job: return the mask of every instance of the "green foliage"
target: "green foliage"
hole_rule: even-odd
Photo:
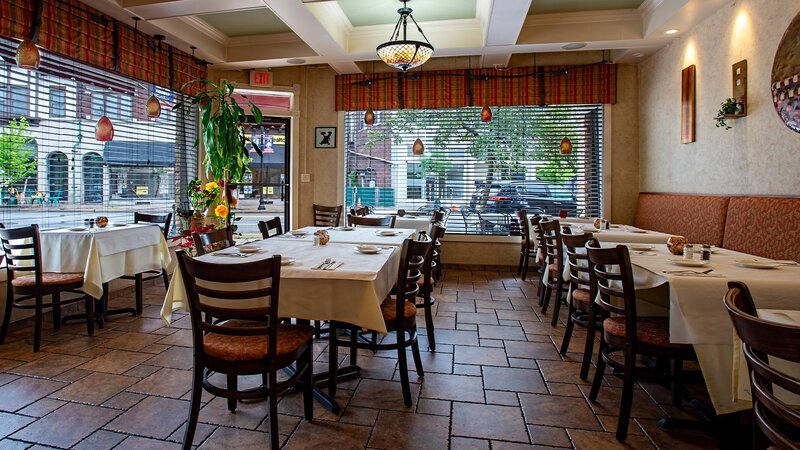
[[[19,120],[11,119],[7,127],[0,131],[0,183],[7,186],[22,181],[27,177],[36,173],[37,164],[33,144],[34,140],[31,136],[27,120],[23,116]]]
[[[227,179],[234,183],[241,182],[248,169],[248,165],[251,160],[247,147],[248,141],[261,156],[262,151],[256,144],[245,137],[243,125],[247,119],[245,109],[233,98],[234,84],[228,81],[223,81],[217,84],[205,79],[198,79],[185,84],[200,83],[205,84],[205,89],[189,99],[177,103],[173,109],[200,107],[201,127],[201,135],[195,143],[196,149],[202,139],[206,154],[204,161],[207,174],[217,180]],[[262,124],[262,111],[248,98],[247,104],[256,124]]]
[[[447,173],[451,166],[451,163],[444,152],[438,149],[432,149],[427,156],[423,156],[420,160],[420,165],[424,174],[428,175],[432,175],[443,178],[446,177]]]
[[[563,159],[550,160],[545,167],[539,168],[536,172],[538,180],[558,184],[566,183],[572,179],[577,175],[574,163],[571,158],[564,157]]]

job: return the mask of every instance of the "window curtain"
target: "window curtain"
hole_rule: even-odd
[[[617,100],[617,66],[613,64],[593,64],[580,66],[543,66],[514,68],[502,72],[490,69],[431,71],[416,71],[407,73],[350,74],[336,76],[336,110],[353,111],[365,110],[370,107],[376,110],[415,109],[436,109],[486,105],[493,106],[549,105],[564,104],[614,104]]]
[[[41,1],[41,23],[36,41],[39,46],[45,50],[81,62],[174,90],[180,90],[186,82],[206,76],[206,64],[194,58],[187,53],[155,40],[151,37],[76,0],[5,0],[0,3],[0,35],[14,39],[33,38],[35,28],[37,5]],[[191,84],[183,91],[192,95],[201,86]]]

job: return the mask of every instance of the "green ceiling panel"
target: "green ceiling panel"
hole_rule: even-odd
[[[532,0],[528,15],[537,14],[562,13],[593,11],[636,8],[640,6],[644,0]]]
[[[397,0],[338,0],[339,5],[354,27],[396,23],[399,17],[397,10],[402,6],[402,2]],[[408,7],[414,9],[412,14],[417,21],[434,21],[476,18],[476,0],[409,0]]]
[[[284,33],[289,32],[292,30],[286,25],[268,8],[262,8],[197,16],[226,35],[232,37]]]

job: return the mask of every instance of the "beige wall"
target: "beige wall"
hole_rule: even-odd
[[[723,7],[712,16],[640,65],[640,188],[644,191],[699,193],[800,195],[800,136],[782,124],[773,109],[770,91],[770,78],[775,51],[787,26],[800,8],[800,0],[741,0],[730,6]],[[733,128],[727,131],[715,127],[713,118],[719,109],[719,104],[732,93],[731,65],[744,59],[748,62],[748,117],[731,121]],[[697,72],[696,95],[696,143],[680,144],[680,85],[681,69],[695,63]]]
[[[293,110],[290,114],[276,112],[272,115],[292,116],[293,120],[292,143],[292,227],[304,226],[312,223],[311,208],[312,203],[331,205],[341,204],[343,196],[344,159],[343,146],[343,118],[334,109],[334,71],[326,66],[304,66],[274,69],[274,89],[295,92]],[[618,88],[619,104],[606,107],[605,139],[606,215],[610,214],[614,221],[631,221],[638,188],[638,109],[638,74],[635,66],[620,66]],[[483,242],[476,242],[474,237],[461,238],[454,236],[446,239],[443,255],[445,263],[500,265],[516,265],[519,251],[518,238],[482,238]],[[585,64],[601,61],[602,55],[598,52],[573,52],[537,55],[535,64]],[[313,149],[313,135],[315,126],[338,126],[337,149]],[[438,58],[425,65],[426,70],[465,68],[471,66],[468,58]],[[224,78],[237,82],[242,87],[247,87],[248,71],[210,71],[209,78],[214,80]],[[390,72],[390,68],[378,63],[363,65],[365,72]],[[532,57],[516,55],[511,62],[512,66],[532,65]],[[300,183],[300,176],[303,172],[310,175],[310,182]],[[472,66],[477,67],[477,57],[473,57]]]

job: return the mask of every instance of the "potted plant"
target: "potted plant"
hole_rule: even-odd
[[[732,127],[726,123],[726,119],[742,114],[744,110],[743,102],[734,98],[728,98],[723,102],[721,103],[720,108],[715,119],[716,122],[715,127],[723,127],[726,131]]]
[[[221,195],[221,189],[217,183],[212,181],[203,185],[199,178],[195,178],[188,183],[188,193],[193,210],[190,225],[187,229],[193,229],[201,227],[205,225],[205,215],[207,211],[213,205],[219,202]]]
[[[247,122],[262,124],[262,112],[252,101],[241,95],[246,100],[251,119],[234,96],[234,83],[225,80],[215,83],[206,79],[197,79],[185,84],[202,83],[205,88],[190,98],[176,103],[173,109],[200,107],[201,133],[193,147],[198,148],[201,141],[205,150],[204,164],[208,177],[214,181],[222,193],[209,213],[213,212],[218,217],[224,220],[224,226],[231,226],[233,218],[231,207],[236,204],[232,197],[232,192],[235,188],[235,183],[241,182],[248,171],[250,160],[248,144],[252,145],[259,156],[263,151],[244,134],[243,124]]]

